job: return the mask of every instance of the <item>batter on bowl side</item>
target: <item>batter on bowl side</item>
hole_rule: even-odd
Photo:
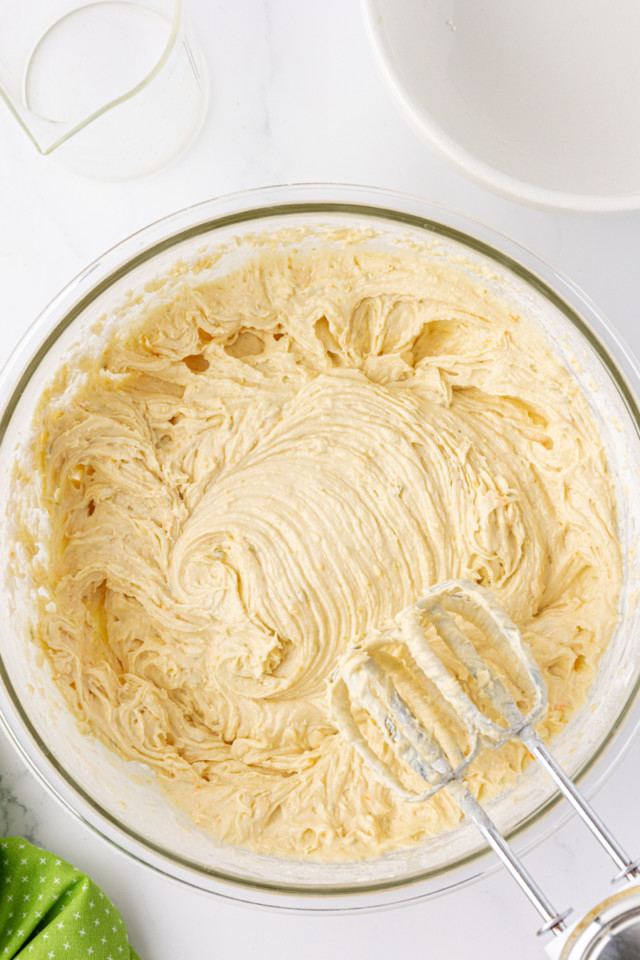
[[[381,252],[355,234],[315,249],[259,243],[250,262],[221,276],[180,270],[78,370],[65,367],[42,398],[28,467],[16,480],[46,511],[48,530],[44,552],[25,518],[19,538],[41,598],[34,628],[69,704],[87,728],[126,758],[149,764],[172,799],[217,838],[277,856],[349,859],[372,856],[418,842],[457,823],[460,813],[444,792],[425,805],[404,804],[382,786],[338,734],[328,715],[325,682],[343,647],[395,615],[433,584],[452,577],[473,580],[490,588],[523,632],[548,684],[550,709],[539,730],[551,739],[584,701],[615,625],[622,574],[612,485],[599,433],[580,388],[536,328],[462,266],[409,249]],[[526,760],[523,747],[511,743],[498,752],[487,751],[474,762],[468,783],[483,802],[512,784]]]

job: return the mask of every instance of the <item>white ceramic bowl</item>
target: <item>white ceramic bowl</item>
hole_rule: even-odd
[[[597,212],[640,209],[640,4],[635,0],[409,0],[362,0],[365,22],[383,74],[413,127],[439,154],[470,179],[502,195],[537,206],[559,210]]]
[[[640,553],[630,548],[637,542],[640,511],[640,414],[634,394],[640,394],[640,368],[599,313],[577,289],[536,256],[480,224],[416,198],[358,187],[300,185],[268,189],[220,198],[186,209],[141,231],[102,256],[61,292],[26,334],[0,375],[0,571],[5,577],[5,589],[0,589],[0,719],[28,764],[54,796],[97,833],[134,858],[174,878],[220,896],[287,909],[333,911],[368,909],[445,893],[486,874],[494,865],[486,860],[483,842],[470,822],[415,847],[370,860],[328,864],[303,859],[289,861],[218,843],[167,801],[149,767],[123,761],[106,746],[81,732],[53,681],[49,664],[28,637],[22,613],[28,614],[32,595],[10,576],[12,467],[17,452],[31,434],[34,413],[47,383],[64,362],[101,335],[94,324],[104,313],[109,318],[103,334],[128,321],[128,291],[147,298],[159,295],[157,281],[176,261],[201,263],[204,250],[225,255],[212,258],[211,270],[221,271],[252,255],[252,246],[241,241],[247,235],[295,226],[362,228],[377,247],[419,244],[426,256],[451,257],[482,273],[485,284],[509,299],[546,333],[591,400],[617,484],[620,530],[626,558],[620,625],[603,658],[589,700],[553,744],[556,755],[572,774],[586,774],[587,788],[595,788],[622,753],[640,717],[637,693],[640,675]],[[529,848],[559,826],[567,809],[554,809],[554,786],[533,763],[516,785],[490,804],[490,814],[507,834],[528,829],[515,846]]]

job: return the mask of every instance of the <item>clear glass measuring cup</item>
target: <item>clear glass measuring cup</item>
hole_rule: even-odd
[[[98,178],[119,179],[151,173],[175,157],[192,141],[200,127],[207,105],[207,78],[185,20],[182,0],[28,0],[0,0],[0,93],[40,153],[52,154],[80,173]]]

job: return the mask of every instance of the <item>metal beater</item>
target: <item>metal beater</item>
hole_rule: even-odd
[[[541,933],[551,931],[561,939],[566,949],[552,949],[555,957],[623,958],[640,956],[640,913],[637,919],[638,937],[633,952],[619,952],[624,946],[620,924],[610,924],[605,936],[598,907],[588,915],[596,938],[588,941],[583,929],[579,954],[568,942],[577,930],[567,931],[566,919],[571,909],[559,914],[463,781],[463,775],[474,758],[486,747],[496,748],[517,737],[548,774],[616,864],[616,880],[640,878],[640,861],[633,861],[558,764],[533,727],[547,711],[547,690],[537,664],[519,631],[489,591],[470,582],[450,580],[437,585],[412,606],[402,611],[388,628],[371,635],[343,654],[329,683],[330,709],[341,734],[358,752],[380,780],[406,801],[422,802],[446,786],[466,816],[471,819],[542,917]],[[610,906],[617,897],[598,905],[619,918],[632,916],[623,900],[617,910]],[[419,790],[409,783],[412,770],[428,787]],[[455,673],[466,676],[467,693]],[[624,936],[630,936],[627,922]]]

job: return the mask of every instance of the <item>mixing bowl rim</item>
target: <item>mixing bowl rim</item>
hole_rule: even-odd
[[[552,275],[554,286],[574,297],[620,352],[640,384],[640,367],[628,347],[584,293],[540,256],[495,229],[443,205],[404,193],[367,187],[332,184],[293,184],[262,188],[225,195],[184,208],[141,229],[96,259],[61,291],[37,317],[0,370],[0,391],[6,395],[0,417],[0,444],[25,387],[54,343],[96,297],[142,264],[192,237],[212,235],[220,228],[297,214],[365,216],[375,221],[402,225],[460,244],[511,272],[560,310],[597,353],[620,392],[640,437],[640,409],[623,370],[596,332],[571,303],[534,270],[494,244],[501,241]],[[465,885],[497,869],[497,865],[478,871],[474,868],[487,849],[479,849],[442,868],[433,869],[402,878],[334,887],[255,880],[203,867],[188,858],[171,853],[120,822],[71,778],[44,744],[21,703],[0,656],[0,677],[11,708],[35,753],[50,769],[43,772],[0,705],[0,716],[13,744],[48,791],[82,822],[124,854],[173,879],[232,900],[256,903],[251,898],[235,897],[203,883],[219,882],[264,896],[350,898],[367,894],[394,894],[397,890],[457,875],[464,868],[474,867],[473,874],[408,899],[412,901],[442,894]],[[585,762],[575,778],[582,780],[617,738],[637,698],[640,678],[601,744]],[[532,828],[556,806],[559,798],[555,793],[510,833],[511,840]],[[100,825],[94,824],[46,778],[52,774],[97,817]],[[600,773],[595,790],[620,761],[640,724],[639,717],[613,761]],[[162,861],[162,867],[122,844],[123,836]],[[532,849],[568,820],[568,813],[525,848]],[[307,912],[309,907],[267,903],[284,909]],[[464,230],[457,223],[489,235],[492,242]],[[196,876],[189,879],[171,872],[169,864]],[[426,211],[445,217],[448,222],[425,215]],[[26,363],[16,374],[14,369],[27,355]],[[343,910],[371,909],[353,905]],[[325,909],[329,912],[344,912],[338,907]],[[231,212],[219,213],[224,207],[232,207]],[[405,900],[385,904],[395,907]],[[112,828],[120,837],[109,836]],[[378,200],[394,206],[377,205]]]

